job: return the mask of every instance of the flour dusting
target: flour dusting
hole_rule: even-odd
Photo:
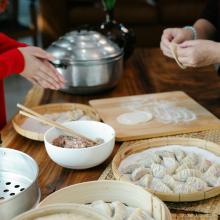
[[[154,118],[160,122],[165,124],[172,123],[186,123],[197,119],[197,118],[196,114],[192,111],[184,107],[177,106],[176,101],[176,100],[173,101],[157,100],[150,98],[144,98],[146,99],[138,100],[134,100],[122,103],[121,106],[122,107],[130,111],[136,112],[135,114],[137,118],[141,119],[143,114],[143,112],[151,113],[153,118]],[[131,114],[131,112],[127,112],[122,115],[128,114]],[[139,111],[140,116],[137,116],[137,115]],[[120,122],[117,117],[117,120],[120,124]],[[125,124],[127,123],[123,123],[121,124]]]

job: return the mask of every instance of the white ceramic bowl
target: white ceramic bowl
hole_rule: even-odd
[[[115,144],[115,132],[113,128],[108,125],[104,123],[93,121],[73,121],[71,122],[64,123],[64,125],[72,129],[80,134],[84,135],[92,139],[101,138],[104,140],[104,143],[92,147],[76,149],[77,148],[66,148],[58,147],[52,144],[53,140],[63,133],[58,129],[52,128],[47,131],[44,136],[44,141],[47,153],[52,160],[60,166],[72,169],[85,169],[90,168],[96,166],[100,164],[108,158],[112,152]]]

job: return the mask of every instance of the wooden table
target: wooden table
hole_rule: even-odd
[[[112,90],[102,94],[86,96],[79,96],[62,93],[57,91],[45,90],[35,87],[27,94],[25,101],[25,105],[30,106],[49,103],[60,102],[67,102],[86,103],[92,99],[143,94],[179,90],[184,91],[217,116],[220,117],[220,78],[214,69],[211,67],[196,69],[180,70],[174,61],[163,56],[159,49],[137,49],[131,59],[125,65],[125,69],[123,77],[117,87]],[[67,186],[73,184],[86,181],[97,180],[110,161],[120,145],[121,144],[117,142],[114,152],[108,160],[99,166],[91,169],[81,171],[65,169],[57,165],[49,159],[45,150],[43,143],[29,140],[17,134],[14,130],[10,121],[2,131],[3,141],[3,145],[9,147],[25,152],[32,156],[37,162],[40,168],[39,179],[39,183],[42,194],[42,199],[51,193],[59,189]],[[172,214],[174,219],[216,219],[204,215],[198,216],[186,217],[185,213]]]

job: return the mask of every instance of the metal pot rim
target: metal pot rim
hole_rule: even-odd
[[[13,197],[2,200],[2,202],[0,199],[0,205],[3,204],[8,203],[10,201],[15,199],[20,196],[26,191],[32,187],[37,181],[37,180],[39,173],[39,168],[37,163],[32,157],[25,153],[21,151],[10,148],[2,147],[1,146],[0,151],[2,150],[7,151],[13,151],[26,157],[32,161],[35,167],[36,171],[36,175],[34,179],[30,185],[21,192],[13,196]],[[40,197],[40,194],[39,195]]]
[[[76,64],[83,65],[96,65],[106,63],[112,62],[117,60],[121,58],[121,56],[122,58],[124,54],[123,50],[121,53],[117,55],[112,57],[104,58],[97,60],[80,60],[64,59],[56,60],[52,62],[52,63],[56,65],[57,63],[57,65],[61,64],[68,65]]]

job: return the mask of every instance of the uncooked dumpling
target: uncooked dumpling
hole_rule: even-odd
[[[202,175],[200,171],[195,169],[185,169],[178,172],[178,173],[174,175],[174,179],[176,179],[178,181],[186,181],[188,177],[201,177],[201,175]]]
[[[111,217],[112,215],[112,210],[110,205],[101,200],[96,200],[98,201],[94,201],[93,204],[92,202],[90,206],[96,210],[97,212],[106,216]]]
[[[131,214],[127,220],[154,220],[150,215],[141,209],[138,208],[134,210],[132,214]]]
[[[118,201],[114,201],[116,202],[112,202],[112,208],[114,209],[113,213],[114,213],[112,217],[113,220],[122,220],[126,219],[127,213],[127,207],[122,203]]]
[[[191,186],[187,184],[183,183],[179,183],[175,186],[174,191],[175,193],[184,194],[193,193],[191,192],[196,192],[197,190]]]
[[[190,185],[190,186],[199,191],[201,191],[205,190],[208,186],[206,182],[199,178],[195,177],[189,177],[186,182],[186,184]]]
[[[150,188],[157,192],[172,193],[172,190],[165,184],[159,179],[157,178],[153,178],[151,184]]]
[[[169,185],[169,188],[174,189],[175,185],[176,187],[177,182],[173,177],[169,175],[165,175],[162,180],[164,184],[165,183],[168,187]]]
[[[166,169],[165,167],[159,164],[153,163],[151,166],[151,170],[154,177],[162,178],[167,174]]]
[[[137,181],[138,180],[146,174],[150,174],[151,172],[152,171],[148,168],[140,167],[136,169],[132,172],[131,177],[131,178],[133,181]]]
[[[175,154],[175,158],[176,158],[178,162],[181,162],[186,155],[184,151],[180,150],[175,150],[174,153]]]
[[[125,166],[121,169],[121,172],[124,174],[131,174],[135,169],[140,167],[141,166],[137,163],[132,163],[130,164],[129,164]]]
[[[145,188],[148,187],[149,187],[153,177],[151,177],[153,176],[149,174],[145,174],[138,182],[138,185],[140,185]]]
[[[205,158],[202,158],[199,162],[197,166],[197,167],[199,170],[199,171],[203,173],[207,171],[212,164],[213,163]]]
[[[190,166],[195,166],[198,162],[198,157],[195,153],[191,152],[192,153],[188,153],[188,154],[181,162],[182,164],[186,164]]]

